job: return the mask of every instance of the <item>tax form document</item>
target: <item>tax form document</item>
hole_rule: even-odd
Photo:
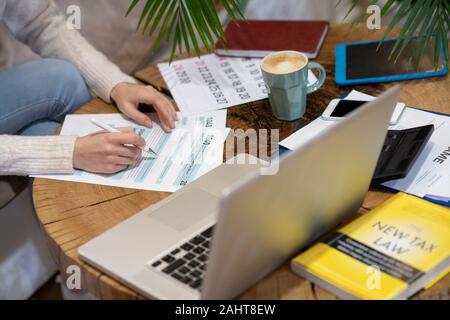
[[[260,67],[261,59],[251,58],[239,58],[223,57],[212,54],[204,55],[199,58],[190,58],[157,65],[181,113],[186,116],[225,108],[268,98],[266,85],[265,85]],[[314,83],[317,79],[313,73],[309,70],[308,82]]]
[[[79,170],[70,175],[45,175],[35,176],[42,178],[121,187],[169,192],[173,192],[223,163],[223,150],[224,142],[229,131],[226,127],[226,110],[221,110],[190,117],[182,117],[179,113],[179,120],[176,127],[171,133],[165,133],[157,123],[157,115],[151,115],[153,122],[153,128],[142,127],[120,114],[111,114],[67,115],[61,131],[61,135],[73,135],[84,136],[101,130],[89,121],[93,118],[116,128],[125,127],[131,127],[146,140],[146,144],[158,154],[154,159],[152,154],[142,153],[135,163],[122,172],[110,175],[94,174]]]
[[[390,126],[389,130],[400,130],[433,124],[435,129],[430,139],[405,178],[393,180],[383,183],[382,186],[395,190],[405,192],[422,198],[426,197],[450,205],[450,116],[436,114],[428,111],[407,107],[404,111],[397,125]],[[318,133],[331,127],[338,122],[323,120],[320,116],[308,125],[300,129],[279,143],[287,149],[294,150],[298,148],[315,137]],[[375,97],[353,90],[345,99],[353,100],[368,101],[375,99]]]
[[[435,114],[407,107],[399,124],[391,129],[398,130],[425,125],[433,124],[435,129],[429,141],[422,152],[416,160],[408,175],[402,179],[394,180],[381,184],[392,189],[399,190],[422,197],[427,197],[441,201],[450,202],[450,196],[450,117]]]
[[[384,186],[396,190],[401,191],[421,197],[427,197],[436,200],[446,202],[450,202],[450,116],[437,114],[408,107],[405,110],[398,124],[390,127],[391,130],[401,130],[421,126],[433,124],[435,129],[429,141],[417,159],[405,178],[389,181],[382,184]],[[356,100],[372,100],[374,97],[353,90],[346,98]]]

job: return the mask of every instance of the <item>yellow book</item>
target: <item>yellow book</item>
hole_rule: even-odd
[[[403,193],[399,193],[376,208],[323,239],[292,260],[291,264],[293,271],[322,287],[345,299],[404,299],[412,295],[450,268],[450,209],[426,201]]]

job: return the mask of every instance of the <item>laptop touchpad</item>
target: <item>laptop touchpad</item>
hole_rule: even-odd
[[[164,206],[148,214],[148,216],[153,219],[178,231],[183,231],[197,222],[217,211],[219,202],[219,198],[207,192],[197,189],[192,189],[173,198]]]

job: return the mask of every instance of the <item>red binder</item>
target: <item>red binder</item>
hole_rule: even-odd
[[[267,20],[242,20],[235,22],[230,22],[225,30],[225,48],[219,41],[216,45],[216,53],[220,55],[261,58],[273,52],[285,50],[291,50],[303,52],[310,58],[316,58],[327,34],[329,27],[329,21],[289,21]]]

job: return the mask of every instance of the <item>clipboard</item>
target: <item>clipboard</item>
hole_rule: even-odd
[[[423,199],[431,202],[437,204],[448,207],[450,207],[450,201],[445,201],[434,199],[426,196],[421,198],[423,198]],[[395,189],[382,185],[377,185],[377,188],[390,192],[395,193],[399,192],[403,192],[407,193],[406,191],[402,190]],[[447,117],[450,117],[450,114],[432,111],[414,107],[409,107],[420,111],[428,112],[429,113]],[[281,157],[290,152],[291,150],[279,145],[279,149],[278,156]],[[346,93],[339,98],[343,99],[347,97]]]

